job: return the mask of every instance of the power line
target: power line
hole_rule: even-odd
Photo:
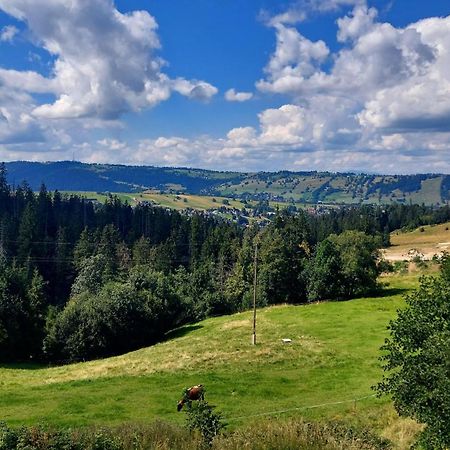
[[[245,419],[249,418],[267,416],[281,414],[294,411],[298,411],[318,408],[328,406],[350,403],[354,403],[370,398],[376,397],[377,394],[373,394],[367,396],[356,398],[339,401],[319,404],[299,407],[292,408],[281,410],[254,414],[250,415],[228,418],[225,420],[229,421]]]
[[[52,244],[53,245],[76,245],[76,243],[68,242],[62,242],[53,240],[49,241],[33,241],[21,240],[23,241],[15,240],[11,240],[5,239],[1,241],[3,244],[8,243],[12,243],[21,244],[25,242],[28,244],[37,244],[48,245]]]

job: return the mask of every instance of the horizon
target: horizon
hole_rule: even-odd
[[[448,176],[450,173],[438,172],[426,172],[404,173],[390,173],[354,171],[310,170],[296,170],[283,169],[272,171],[268,170],[254,171],[247,171],[219,169],[212,169],[190,166],[169,166],[146,164],[117,163],[99,162],[86,162],[74,160],[40,161],[20,160],[14,160],[10,161],[3,161],[2,163],[8,164],[21,163],[44,164],[49,164],[68,163],[90,165],[97,165],[123,167],[136,167],[151,168],[173,170],[187,170],[226,173],[233,173],[246,174],[250,175],[263,173],[276,174],[285,172],[294,174],[327,173],[339,175],[357,175],[380,176],[388,176],[397,177],[421,175],[434,176]]]
[[[290,171],[387,175],[450,174],[450,43],[450,6],[443,0],[426,3],[419,0],[287,0],[282,2],[259,0],[244,5],[233,2],[213,5],[206,0],[182,1],[94,0],[73,0],[70,4],[62,0],[0,0],[0,161],[56,162],[76,159],[84,163],[192,169],[247,173]]]

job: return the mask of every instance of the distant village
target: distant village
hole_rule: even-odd
[[[218,203],[217,207],[200,210],[188,206],[178,211],[189,216],[200,214],[205,217],[217,218],[236,223],[242,226],[247,226],[256,222],[259,226],[263,227],[270,223],[277,213],[278,207],[271,205],[268,200],[261,200],[257,203],[251,203],[246,200],[241,200],[243,204],[243,208],[237,208],[230,205],[228,199],[220,198],[221,204]],[[302,210],[311,215],[321,215],[326,214],[332,209],[336,209],[336,206],[331,206],[323,204],[312,205],[307,207],[296,206],[293,202],[288,204],[284,199],[280,199],[278,203],[285,203],[282,209],[293,215]],[[152,200],[143,200],[135,197],[136,204],[144,206],[160,207],[169,212],[172,208],[163,206]]]

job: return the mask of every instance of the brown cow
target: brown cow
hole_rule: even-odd
[[[204,388],[202,384],[198,385],[196,385],[186,389],[184,392],[182,399],[178,402],[177,409],[179,412],[183,408],[184,404],[186,404],[190,405],[191,402],[197,400],[204,400]]]

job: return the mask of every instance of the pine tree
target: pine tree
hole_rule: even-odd
[[[87,228],[84,228],[75,247],[74,252],[74,266],[79,270],[86,259],[93,255],[95,251],[93,241],[91,234]]]

